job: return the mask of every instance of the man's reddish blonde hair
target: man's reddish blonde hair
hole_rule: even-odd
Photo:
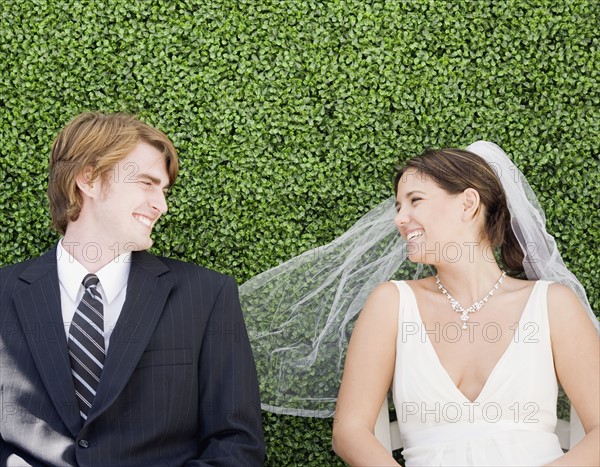
[[[165,159],[170,185],[174,183],[178,175],[179,165],[177,153],[173,144],[163,132],[140,121],[134,116],[123,113],[114,113],[86,112],[78,116],[66,125],[54,141],[50,158],[48,194],[53,228],[64,235],[68,223],[77,220],[81,211],[83,199],[77,185],[77,178],[85,169],[91,168],[91,180],[105,177],[114,165],[129,155],[139,143],[149,144],[161,152]]]

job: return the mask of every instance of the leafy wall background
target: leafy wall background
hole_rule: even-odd
[[[54,1],[3,0],[0,23],[0,265],[39,255],[59,238],[50,229],[46,198],[47,161],[52,140],[63,125],[83,110],[128,111],[171,135],[182,159],[181,176],[170,197],[170,211],[156,228],[154,252],[195,262],[235,276],[239,283],[301,252],[332,240],[372,207],[390,195],[393,166],[431,146],[464,146],[479,138],[499,143],[527,176],[547,213],[549,231],[554,234],[568,266],[583,282],[594,310],[600,303],[598,283],[600,228],[598,217],[600,123],[600,4],[592,0],[513,0],[509,2],[422,0],[377,1],[353,0],[153,0],[134,2],[127,0]],[[330,449],[330,421],[264,414],[269,465],[341,465]]]

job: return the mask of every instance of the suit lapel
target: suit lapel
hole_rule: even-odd
[[[97,393],[87,420],[86,424],[91,422],[111,405],[124,388],[148,344],[164,308],[174,282],[167,266],[157,258],[144,251],[132,253],[132,263],[127,286],[126,300],[110,339],[108,350],[102,375],[97,389]]]
[[[31,353],[48,394],[61,418],[74,437],[80,428],[79,412],[72,379],[62,316],[59,284],[56,265],[56,248],[54,248],[34,262],[21,274],[20,279],[28,284],[14,293],[13,300]]]

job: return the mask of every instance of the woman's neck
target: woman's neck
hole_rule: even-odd
[[[459,261],[452,263],[446,262],[436,265],[437,273],[439,280],[445,289],[457,300],[461,303],[466,303],[470,304],[483,298],[497,282],[502,274],[502,271],[491,254],[491,258],[481,255],[470,258],[463,258]]]

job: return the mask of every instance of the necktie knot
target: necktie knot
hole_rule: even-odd
[[[83,286],[87,289],[90,288],[96,288],[99,282],[99,281],[98,277],[94,274],[87,274],[84,278],[82,282]]]

